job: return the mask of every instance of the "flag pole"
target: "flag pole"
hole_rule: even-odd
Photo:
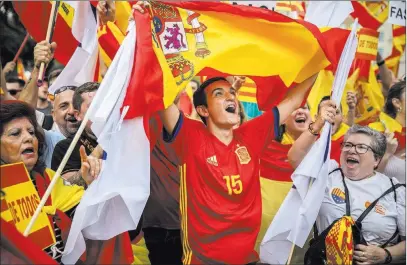
[[[28,31],[24,39],[19,48],[19,49],[16,54],[13,60],[13,62],[16,62],[20,55],[27,42],[29,37],[29,34]]]
[[[62,170],[63,170],[75,147],[89,120],[90,115],[93,111],[96,105],[91,103],[91,104],[82,122],[71,143],[60,164],[57,170],[52,179],[52,180],[43,196],[39,204],[23,234],[26,238],[27,237],[33,226],[41,211],[52,191],[58,179],[60,178]]]
[[[60,5],[60,1],[52,1],[52,5],[48,26],[46,36],[46,41],[50,43],[52,39],[58,13],[58,10]],[[45,63],[42,62],[40,66],[39,73],[37,81],[37,86],[40,87],[43,83],[43,78],[45,70]]]

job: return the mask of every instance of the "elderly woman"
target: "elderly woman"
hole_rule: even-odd
[[[340,158],[340,166],[334,160],[330,160],[328,180],[324,198],[316,222],[317,229],[320,235],[334,222],[347,214],[346,208],[350,206],[348,215],[357,220],[369,205],[388,191],[387,195],[383,196],[361,222],[361,237],[356,238],[356,243],[353,257],[357,264],[381,264],[405,259],[406,248],[405,239],[405,187],[399,185],[396,178],[391,179],[375,170],[384,154],[386,147],[386,139],[382,134],[367,127],[353,125],[345,135]],[[301,162],[314,143],[325,122],[333,123],[336,111],[335,103],[330,100],[322,103],[320,114],[314,123],[310,125],[308,130],[299,137],[290,150],[288,156],[290,162],[295,169]]]
[[[45,168],[45,164],[39,158],[44,147],[44,137],[41,133],[36,120],[35,110],[27,104],[21,101],[14,100],[12,101],[3,101],[0,105],[0,133],[1,165],[23,162],[29,173],[35,187],[40,197],[42,197],[54,174],[52,170]],[[64,185],[63,180],[59,179],[51,194],[51,198],[47,202],[43,209],[51,218],[56,240],[56,244],[43,250],[60,263],[63,247],[63,240],[66,233],[65,228],[69,228],[70,220],[67,215],[72,216],[75,206],[79,203],[84,191],[82,187],[76,186],[68,186]],[[83,171],[89,168],[89,163],[84,161]],[[6,199],[9,194],[6,193]]]

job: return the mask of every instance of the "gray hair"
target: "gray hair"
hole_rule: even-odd
[[[371,147],[374,153],[375,159],[379,159],[383,157],[386,151],[387,142],[386,141],[386,137],[381,133],[375,130],[374,130],[367,126],[353,125],[348,131],[345,135],[344,140],[346,141],[349,137],[350,135],[355,134],[364,134],[370,137],[371,139]]]

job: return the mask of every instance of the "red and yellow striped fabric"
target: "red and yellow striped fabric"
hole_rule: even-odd
[[[328,233],[325,239],[326,250],[327,264],[330,265],[342,264],[345,265],[351,265],[353,260],[353,240],[352,225],[354,225],[354,220],[349,216],[344,216],[339,220],[335,223]]]
[[[401,56],[403,55],[405,49],[406,43],[406,28],[401,26],[393,25],[393,47],[391,55],[387,58],[386,59],[386,66],[393,72],[395,76],[397,76],[400,63]]]
[[[386,21],[388,17],[389,1],[352,1],[354,12],[350,13],[353,18],[358,18],[360,23],[363,27],[372,29],[376,30]]]
[[[51,1],[14,1],[13,6],[25,28],[37,43],[45,39],[48,25],[49,15],[51,11]],[[52,39],[59,45],[55,52],[55,59],[59,62],[66,65],[73,54],[79,43],[77,41],[73,36],[71,30],[74,14],[74,9],[65,1],[60,1],[59,15],[56,22],[54,34]]]
[[[291,19],[275,12],[252,7],[232,5],[216,2],[152,2],[151,9],[146,14],[135,13],[137,32],[136,59],[133,68],[133,73],[123,105],[132,106],[127,114],[126,118],[131,118],[168,107],[173,101],[178,92],[183,89],[193,76],[200,75],[210,76],[219,75],[241,75],[248,76],[256,83],[258,104],[262,109],[262,103],[275,104],[282,100],[288,88],[294,83],[299,83],[326,67],[335,60],[329,52],[323,36],[317,27],[306,22]],[[269,33],[268,38],[263,37]]]

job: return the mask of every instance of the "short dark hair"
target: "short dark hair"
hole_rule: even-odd
[[[207,99],[205,91],[206,87],[215,82],[222,81],[224,81],[229,82],[223,77],[214,77],[206,80],[200,85],[194,93],[193,96],[193,102],[196,109],[199,106],[203,106],[207,107]],[[206,119],[200,115],[198,114],[205,125],[206,123]]]
[[[24,80],[19,78],[20,77],[14,76],[7,76],[6,78],[6,82],[9,83],[18,83],[20,87],[24,88],[24,87],[26,83]]]
[[[100,84],[96,82],[87,82],[76,88],[74,93],[72,102],[73,106],[74,109],[79,111],[81,110],[81,106],[83,102],[82,94],[92,92],[98,90]]]
[[[52,71],[48,74],[47,80],[49,81],[53,79],[58,77],[61,73],[63,69],[56,69]]]
[[[405,79],[400,81],[395,84],[389,89],[388,94],[384,107],[384,112],[390,116],[390,117],[395,118],[397,114],[397,110],[392,101],[394,98],[401,100],[401,96],[404,91],[405,91],[406,85],[406,81]]]
[[[45,169],[45,163],[39,158],[42,156],[45,144],[45,138],[44,134],[40,131],[40,126],[37,122],[35,111],[30,105],[22,101],[16,100],[9,100],[5,101],[0,104],[0,135],[3,135],[5,125],[15,119],[26,117],[34,127],[34,133],[38,141],[38,159],[33,169],[39,173],[43,173]]]

